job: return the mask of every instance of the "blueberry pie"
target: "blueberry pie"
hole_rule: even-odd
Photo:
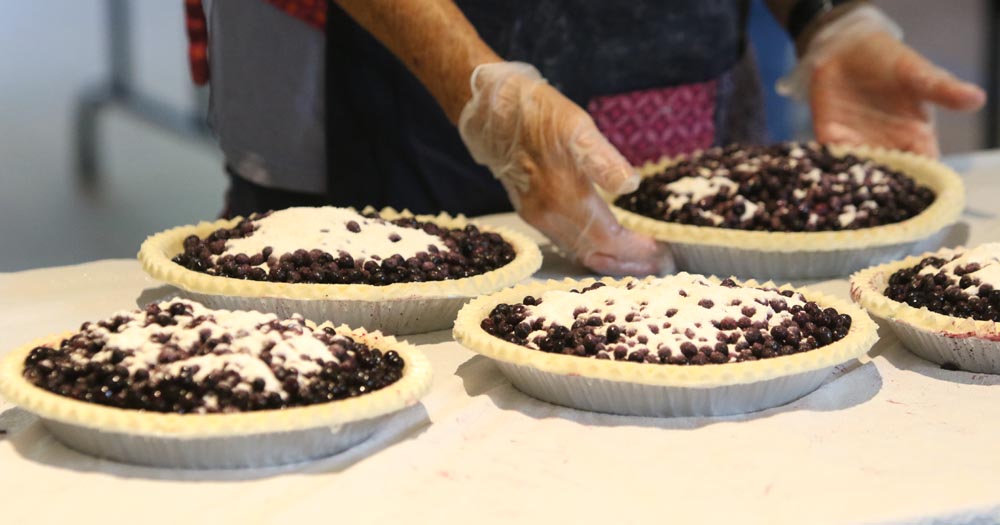
[[[922,240],[931,245],[940,241],[941,230],[955,221],[964,205],[963,185],[955,173],[932,160],[901,152],[859,148],[829,147],[812,143],[788,143],[765,147],[736,145],[706,150],[687,158],[648,165],[642,169],[644,177],[637,191],[616,198],[614,209],[625,225],[669,243],[680,268],[706,273],[760,277],[810,278],[846,275],[865,266],[912,253]]]
[[[866,353],[876,338],[875,326],[864,312],[850,304],[812,292],[803,293],[789,288],[681,273],[661,278],[548,282],[521,286],[470,302],[460,313],[454,329],[456,340],[475,351],[491,357],[518,388],[544,400],[588,410],[643,415],[715,415],[747,412],[784,404],[813,390],[829,375],[830,369]]]
[[[974,248],[945,249],[864,270],[851,277],[852,297],[875,316],[887,320],[909,349],[924,358],[944,366],[977,372],[1000,373],[1000,243],[987,243]]]
[[[326,320],[395,333],[414,333],[448,327],[462,303],[478,294],[491,292],[527,278],[541,265],[541,255],[535,243],[512,231],[475,226],[461,217],[453,218],[445,215],[417,217],[387,209],[380,212],[324,207],[320,208],[293,208],[232,220],[177,228],[149,237],[138,254],[144,269],[153,277],[179,287],[184,295],[214,307],[268,311],[284,316],[296,311],[318,323]]]
[[[194,302],[177,299],[148,305],[144,310],[123,311],[101,321],[84,323],[78,331],[17,350],[2,361],[0,389],[4,396],[41,417],[49,430],[69,446],[98,455],[131,462],[173,466],[241,466],[279,463],[335,453],[366,437],[384,417],[415,403],[429,387],[430,371],[426,358],[412,347],[379,334],[326,325],[318,327],[296,315],[285,319],[261,312],[212,310]]]

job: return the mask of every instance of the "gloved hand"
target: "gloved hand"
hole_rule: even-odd
[[[809,43],[795,71],[779,82],[778,92],[810,102],[815,135],[819,141],[874,145],[907,150],[931,156],[939,154],[932,116],[932,103],[954,110],[971,111],[979,108],[985,103],[985,93],[974,85],[959,80],[931,63],[900,41],[901,33],[898,27],[875,7],[862,5],[820,29]]]
[[[548,84],[534,67],[524,63],[501,62],[479,65],[471,75],[471,97],[463,109],[458,122],[459,133],[476,162],[487,166],[502,183],[520,216],[589,268],[601,273],[638,275],[673,271],[672,262],[651,238],[626,230],[619,224],[594,188],[594,183],[613,195],[631,192],[638,187],[639,177],[625,159],[601,134],[588,114]]]

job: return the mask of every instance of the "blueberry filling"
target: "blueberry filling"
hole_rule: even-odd
[[[402,377],[405,361],[395,350],[378,350],[328,328],[312,330],[299,316],[282,321],[269,314],[209,310],[196,303],[178,300],[148,305],[144,310],[120,313],[109,319],[83,325],[79,332],[52,347],[42,346],[32,349],[25,361],[23,375],[28,381],[48,391],[74,399],[113,407],[159,412],[188,413],[241,412],[311,405],[363,395],[393,384]]]
[[[750,361],[800,353],[822,347],[844,338],[851,327],[852,318],[832,308],[824,308],[792,291],[761,288],[745,288],[728,279],[716,286],[699,277],[680,275],[662,279],[665,285],[630,282],[624,289],[597,283],[584,289],[567,292],[547,292],[541,297],[526,296],[519,304],[498,304],[480,324],[484,331],[506,341],[540,351],[600,359],[656,364],[697,365]],[[573,298],[598,294],[602,295],[592,300]],[[545,310],[547,301],[558,303]],[[709,302],[705,296],[713,296],[717,299]]]
[[[924,211],[935,199],[934,191],[915,183],[913,179],[888,167],[852,155],[836,156],[824,145],[787,143],[763,147],[735,145],[710,149],[667,168],[663,172],[644,179],[636,191],[618,198],[615,204],[622,208],[654,219],[685,224],[758,231],[804,232],[850,230],[902,222]]]
[[[475,276],[503,267],[516,257],[515,249],[497,233],[480,231],[475,225],[451,229],[409,218],[382,221],[375,213],[357,217],[380,224],[389,224],[402,228],[402,232],[413,230],[429,235],[437,244],[421,246],[420,250],[406,256],[396,253],[364,256],[344,250],[328,251],[307,246],[278,254],[269,246],[253,253],[228,253],[226,244],[237,239],[247,239],[257,231],[262,220],[277,212],[268,212],[245,219],[233,227],[216,230],[204,238],[192,235],[183,240],[183,252],[171,260],[187,269],[210,275],[249,280],[289,283],[364,284],[380,286],[402,283],[449,280]],[[397,230],[375,239],[364,237],[366,227],[353,220],[344,224],[342,230],[356,236],[358,249],[368,242],[385,240],[395,245],[404,239]],[[332,235],[336,233],[325,228],[318,231]],[[290,236],[295,239],[296,233],[291,231]]]
[[[891,275],[883,292],[886,297],[916,308],[924,307],[933,312],[953,317],[987,321],[1000,322],[1000,289],[995,289],[991,275],[996,273],[1000,266],[983,262],[976,262],[961,255],[945,258],[933,256],[924,258],[916,266],[900,269]]]

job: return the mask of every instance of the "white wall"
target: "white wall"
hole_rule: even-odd
[[[986,55],[984,46],[986,37],[986,0],[877,0],[877,4],[889,14],[904,29],[904,40],[934,62],[948,69],[961,78],[985,86],[986,76]],[[962,114],[940,110],[937,115],[942,151],[946,153],[964,152],[981,148],[985,123],[984,114]]]

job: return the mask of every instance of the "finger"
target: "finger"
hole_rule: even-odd
[[[605,203],[599,202],[600,206],[592,205],[591,218],[581,231],[572,248],[584,265],[598,272],[611,275],[645,275],[658,273],[664,264],[665,250],[650,237],[625,229],[615,218]]]
[[[581,264],[598,273],[609,275],[621,276],[630,275],[634,276],[655,275],[664,275],[676,272],[676,266],[668,251],[663,246],[656,246],[650,256],[641,260],[634,260],[630,258],[623,258],[619,255],[607,253],[602,251],[590,253],[581,259]]]
[[[671,273],[674,268],[673,262],[666,250],[656,244],[653,240],[632,232],[626,232],[624,237],[630,237],[626,243],[633,253],[612,253],[607,250],[594,251],[586,254],[580,258],[581,264],[598,273],[618,276],[631,275],[635,276],[656,275],[663,273]]]
[[[902,117],[885,113],[881,109],[840,101],[835,102],[828,100],[814,102],[814,132],[817,140],[826,143],[878,146],[909,151],[931,157],[937,157],[939,153],[937,138],[933,127],[930,108],[922,110],[923,117]]]
[[[863,136],[852,128],[837,122],[824,123],[817,118],[814,123],[814,133],[818,142],[823,143],[858,145],[864,144],[865,140]]]
[[[620,275],[628,274],[639,275],[657,273],[662,265],[669,270],[669,260],[664,261],[663,249],[650,238],[624,229],[617,221],[605,202],[591,189],[578,192],[570,198],[564,198],[553,201],[528,198],[518,211],[523,219],[544,234],[569,255],[590,268],[601,273]]]
[[[639,187],[640,178],[634,169],[624,157],[598,130],[590,118],[580,119],[573,131],[569,146],[575,166],[591,180],[604,190],[616,196],[625,193],[630,193]]]
[[[881,146],[887,148],[902,150],[934,158],[938,157],[940,153],[936,136],[930,126],[918,126],[902,124],[898,128],[884,129],[880,132],[860,133],[853,128],[837,122],[822,124],[817,123],[814,130],[818,142],[827,143],[866,146]],[[861,123],[877,130],[881,129],[868,123]]]
[[[932,64],[915,53],[899,63],[899,73],[904,82],[915,94],[924,99],[949,109],[961,111],[975,111],[984,105],[986,98],[985,92],[976,85],[959,80],[948,72]]]

